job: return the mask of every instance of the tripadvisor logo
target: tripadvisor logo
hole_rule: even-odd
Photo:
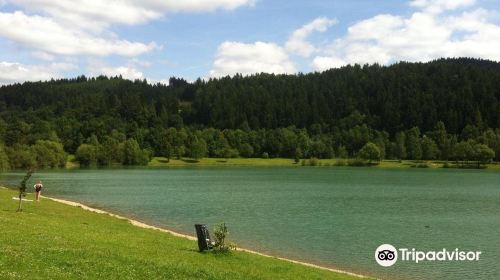
[[[395,264],[398,258],[398,253],[395,247],[389,244],[383,244],[378,247],[375,251],[375,259],[379,265],[386,267],[387,267],[391,266]]]
[[[382,244],[375,251],[375,259],[380,266],[389,267],[393,265],[397,262],[398,258],[402,261],[408,261],[416,263],[424,261],[479,261],[482,251],[462,251],[457,248],[451,251],[444,248],[438,251],[420,251],[415,249],[401,248],[397,249],[393,246],[389,244]]]

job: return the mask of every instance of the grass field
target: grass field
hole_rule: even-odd
[[[155,157],[150,161],[149,166],[153,167],[182,166],[295,166],[300,167],[302,166],[301,162],[297,163],[292,159],[280,158],[265,159],[259,158],[232,158],[228,159],[216,158],[206,158],[195,160],[186,158],[180,159],[170,159],[170,161],[162,157]],[[397,160],[383,160],[378,165],[372,166],[378,168],[410,168],[414,167],[418,164],[426,164],[427,168],[442,168],[445,162],[441,161],[433,161],[417,162],[409,160],[405,160],[401,161]],[[346,165],[348,160],[340,159],[318,159],[318,166],[338,166],[340,161],[343,166]],[[496,170],[500,170],[500,164],[496,163],[497,164],[488,164],[486,169]],[[451,168],[456,168],[456,165],[452,162],[448,162]]]
[[[197,160],[188,158],[176,159],[172,159],[168,160],[163,157],[155,157],[149,162],[148,166],[153,167],[177,167],[198,166],[202,167],[207,166],[286,166],[290,167],[294,166],[298,167],[302,167],[302,158],[298,164],[293,159],[281,158],[272,158],[268,159],[258,158],[231,158],[227,159],[223,158],[205,158]],[[378,165],[374,165],[371,167],[380,168],[412,168],[418,165],[427,167],[428,168],[442,168],[445,163],[444,161],[426,161],[418,162],[410,160],[382,160]],[[318,166],[347,166],[348,159],[317,159]],[[66,168],[71,169],[78,168],[80,167],[73,154],[68,156]],[[500,171],[500,163],[489,163],[484,169]],[[448,164],[449,168],[460,168],[453,161],[449,161]],[[307,162],[309,159],[303,159]],[[119,167],[118,163],[116,166]]]
[[[276,259],[239,251],[226,255],[198,252],[196,242],[155,230],[135,227],[126,220],[115,218],[105,214],[99,214],[45,199],[40,202],[24,202],[24,212],[16,212],[17,201],[11,199],[17,192],[0,187],[0,223],[1,227],[0,242],[0,279],[302,279],[333,279],[346,280],[359,278],[344,274],[313,268]],[[34,199],[31,194],[26,198]]]
[[[149,166],[157,167],[168,166],[296,166],[301,164],[296,164],[293,159],[277,158],[270,159],[252,158],[232,158],[228,159],[218,158],[206,158],[195,160],[187,158],[179,159],[172,159],[171,158],[169,162],[166,158],[160,157],[155,157],[150,161]]]

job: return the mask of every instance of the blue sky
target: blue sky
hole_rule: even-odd
[[[144,78],[153,81],[165,81],[172,76],[184,77],[189,80],[242,73],[246,75],[258,72],[287,73],[318,71],[354,63],[372,63],[389,64],[399,61],[427,61],[435,58],[464,56],[500,60],[500,0],[410,0],[406,1],[330,0],[289,1],[279,0],[145,0],[88,1],[82,0],[0,0],[0,84],[81,75],[121,75],[129,79]]]

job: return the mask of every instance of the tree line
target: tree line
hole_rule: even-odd
[[[173,158],[231,157],[344,158],[374,155],[374,145],[381,159],[444,160],[486,162],[500,158],[500,63],[482,60],[463,59],[442,59],[427,63],[399,63],[391,66],[369,65],[354,65],[318,73],[291,75],[258,74],[246,77],[239,75],[189,83],[182,79],[171,77],[169,85],[151,85],[142,80],[130,81],[117,77],[75,78],[0,86],[0,169],[23,168],[27,166],[53,167],[64,166],[66,154],[74,154],[82,165],[145,164],[154,156]]]

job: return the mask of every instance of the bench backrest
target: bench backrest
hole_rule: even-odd
[[[210,235],[206,225],[202,224],[195,224],[195,226],[198,242],[199,251],[201,252],[212,248]]]

